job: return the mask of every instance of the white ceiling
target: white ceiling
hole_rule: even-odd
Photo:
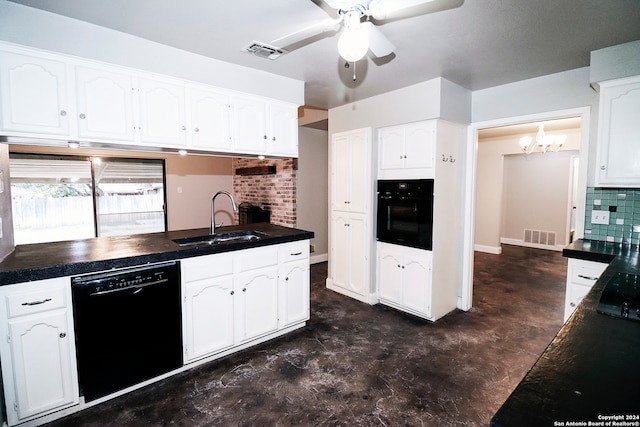
[[[640,0],[465,0],[460,7],[386,23],[378,27],[396,47],[395,54],[382,59],[367,58],[356,65],[357,82],[352,81],[353,68],[346,70],[337,52],[337,35],[323,38],[284,55],[274,61],[240,52],[252,40],[268,43],[328,17],[327,11],[317,5],[320,0],[75,0],[10,0],[23,4],[110,28],[209,57],[305,81],[305,101],[307,105],[330,108],[441,76],[470,90],[476,90],[589,65],[590,51],[640,39]]]

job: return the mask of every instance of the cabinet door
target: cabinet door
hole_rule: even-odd
[[[63,62],[5,52],[0,52],[0,87],[2,110],[0,128],[5,131],[54,135],[69,135],[69,117],[67,93],[67,75],[66,66]]]
[[[332,254],[331,263],[331,276],[335,285],[349,289],[350,275],[350,237],[348,231],[348,217],[346,213],[334,214],[332,217],[332,223],[331,250]]]
[[[140,139],[141,143],[160,147],[169,146],[186,146],[185,87],[177,84],[173,84],[163,81],[144,78],[139,78],[138,83],[138,91],[140,114],[139,123]]]
[[[360,295],[365,295],[365,288],[369,283],[369,276],[368,272],[369,260],[369,251],[370,239],[368,234],[369,229],[364,215],[350,215],[347,230],[349,241],[349,250],[348,255],[345,259],[345,262],[349,263],[350,270],[349,275],[348,289]]]
[[[238,275],[237,280],[234,287],[237,307],[236,314],[237,335],[239,343],[248,341],[274,331],[278,328],[278,292],[277,267],[272,267]]]
[[[598,174],[599,184],[640,186],[640,122],[638,112],[640,108],[640,81],[626,84],[601,85],[600,118],[600,132],[599,136],[600,152],[600,158]]]
[[[370,205],[370,201],[372,190],[372,178],[370,175],[370,147],[371,143],[369,135],[363,132],[355,134],[351,138],[351,151],[349,159],[349,179],[350,183],[349,188],[349,210],[352,212],[367,213]]]
[[[269,110],[269,154],[280,155],[294,157],[298,157],[298,135],[297,108],[293,106],[277,104],[271,104]]]
[[[129,75],[111,72],[84,67],[76,67],[76,87],[78,123],[78,134],[80,138],[97,139],[105,139],[131,143],[134,139],[133,100],[133,78]]]
[[[419,124],[408,125],[405,127],[404,154],[404,169],[417,169],[434,168],[435,146],[435,132],[434,123],[417,123]]]
[[[351,148],[348,136],[339,136],[332,139],[332,159],[331,194],[332,210],[349,211],[350,186],[351,164]]]
[[[56,310],[31,316],[24,317],[9,321],[9,331],[15,384],[17,419],[21,420],[31,416],[78,402],[77,378],[72,347],[73,334],[68,332],[68,314],[66,310]],[[13,424],[13,412],[8,408],[9,421]]]
[[[230,125],[230,103],[229,96],[225,94],[206,90],[196,89],[190,91],[191,111],[191,125],[190,130],[192,137],[192,146],[195,148],[200,148],[208,150],[228,150],[231,148]]]
[[[185,288],[186,314],[186,323],[185,327],[186,337],[185,359],[187,362],[210,355],[231,347],[234,343],[234,303],[233,280],[232,276],[226,276],[198,281],[187,284]]]
[[[378,263],[379,273],[378,277],[379,289],[379,298],[385,300],[400,304],[402,300],[402,259],[399,255],[389,251],[384,250],[380,250],[378,256]]]
[[[566,322],[581,301],[587,294],[590,291],[591,287],[574,284],[571,284],[567,286],[565,302],[565,306],[564,321]]]
[[[300,322],[308,320],[310,315],[310,301],[309,288],[310,284],[309,269],[309,259],[301,261],[284,263],[279,276],[281,296],[280,301],[280,327],[285,327]]]
[[[404,148],[404,127],[393,127],[380,130],[379,139],[379,167],[381,170],[396,169],[403,168],[405,155]]]
[[[232,100],[232,127],[233,131],[235,148],[239,151],[245,153],[250,153],[263,154],[267,153],[267,132],[266,128],[267,106],[263,100],[253,98],[235,97]]]
[[[402,304],[409,309],[422,313],[428,316],[430,315],[429,309],[430,293],[431,288],[430,283],[431,274],[429,265],[423,260],[405,257],[402,268],[403,276],[402,281],[403,287]]]

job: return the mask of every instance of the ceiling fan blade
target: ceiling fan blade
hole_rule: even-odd
[[[328,19],[309,26],[284,36],[272,41],[271,44],[280,48],[285,48],[297,44],[328,32],[336,32],[340,27],[342,19],[338,18],[339,19]]]
[[[366,20],[362,25],[366,31],[369,39],[369,49],[375,56],[379,58],[387,56],[394,52],[395,47],[381,31],[377,28],[370,22]]]
[[[368,14],[374,21],[388,21],[407,18],[409,17],[431,13],[454,8],[461,6],[465,0],[372,0],[369,7]]]

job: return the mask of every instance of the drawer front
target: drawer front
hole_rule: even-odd
[[[278,255],[279,245],[272,245],[263,247],[244,250],[235,252],[234,260],[237,264],[237,268],[239,272],[247,271],[270,266],[277,265],[278,261]]]
[[[37,313],[67,307],[67,288],[70,288],[70,278],[57,278],[53,279],[43,280],[36,283],[26,283],[12,286],[10,289],[3,290],[4,295],[7,308],[7,314],[8,318]]]
[[[310,249],[308,240],[299,241],[280,245],[279,246],[278,254],[280,262],[286,262],[300,260],[304,259],[309,258],[309,253]]]
[[[231,255],[227,254],[215,254],[181,260],[181,271],[183,282],[189,282],[211,278],[219,277],[233,274],[233,259]]]
[[[568,279],[572,283],[588,286],[593,286],[602,273],[607,268],[607,264],[591,262],[570,262],[569,266]]]

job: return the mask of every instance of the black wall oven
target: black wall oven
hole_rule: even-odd
[[[418,180],[379,180],[377,195],[377,241],[390,243],[430,250],[432,249],[433,224],[433,209],[434,179],[420,179]]]

